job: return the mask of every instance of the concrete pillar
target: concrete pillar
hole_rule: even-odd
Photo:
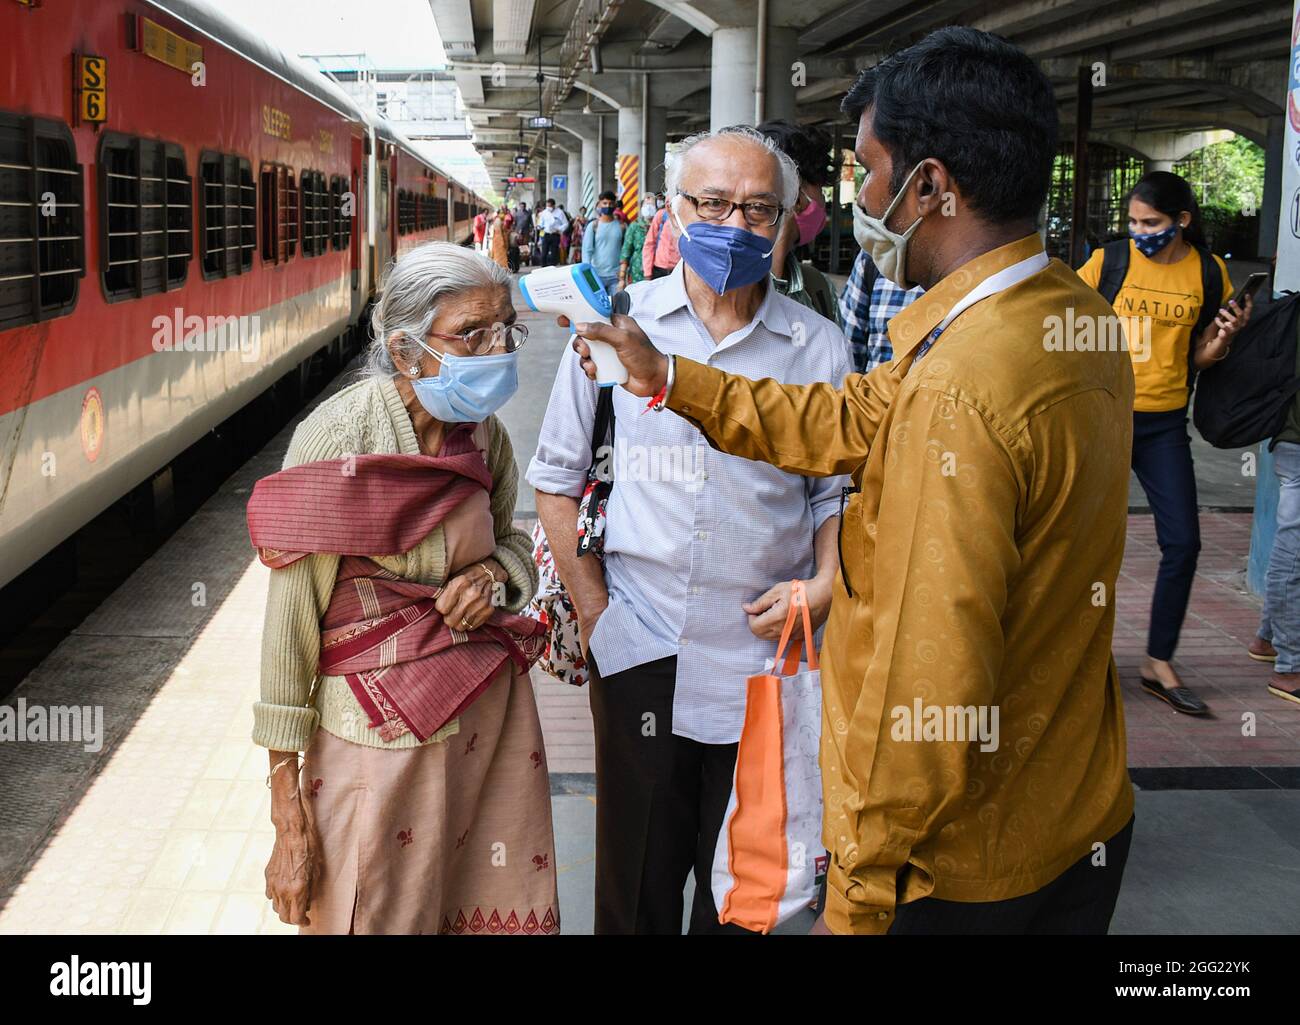
[[[617,157],[615,163],[615,185],[614,190],[620,204],[629,220],[634,220],[641,201],[644,166],[644,157],[642,151],[642,112],[639,106],[625,106],[618,110],[617,124],[618,140]],[[634,158],[634,168],[625,158]]]
[[[583,163],[581,151],[569,151],[567,163],[568,188],[565,206],[570,216],[575,215],[582,202],[582,181]]]
[[[1165,160],[1147,159],[1145,162],[1145,169],[1147,173],[1155,171],[1162,171],[1173,172],[1174,161],[1170,160]]]
[[[600,191],[609,190],[618,193],[616,169],[618,146],[617,117],[602,117],[602,158],[600,174]]]
[[[582,182],[579,194],[581,198],[577,205],[586,207],[589,213],[594,210],[595,199],[599,192],[598,184],[599,180],[598,143],[596,138],[583,138],[581,148],[581,168]]]
[[[767,45],[767,57],[763,120],[781,118],[792,121],[796,119],[796,102],[793,65],[798,58],[797,29],[773,26],[768,28]]]
[[[667,107],[652,104],[647,108],[646,127],[646,150],[643,160],[643,180],[647,191],[661,192],[664,187],[667,135]]]
[[[756,74],[757,27],[727,27],[716,29],[712,36],[710,108],[710,129],[714,131],[730,125],[754,123],[754,86]]]
[[[1276,255],[1278,243],[1279,217],[1282,195],[1282,176],[1285,157],[1284,150],[1285,134],[1284,115],[1278,115],[1270,122],[1265,145],[1265,173],[1261,209],[1259,213],[1259,256],[1265,260],[1271,260]]]

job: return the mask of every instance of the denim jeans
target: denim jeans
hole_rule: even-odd
[[[1278,653],[1274,670],[1279,673],[1300,672],[1300,444],[1279,442],[1274,449],[1274,470],[1280,484],[1275,536],[1266,573],[1265,601],[1258,636],[1270,641]]]

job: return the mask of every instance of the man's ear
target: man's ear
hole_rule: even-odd
[[[923,216],[938,211],[947,216],[955,212],[954,205],[959,194],[945,165],[937,159],[927,158],[923,163],[915,178],[912,186],[916,192],[918,213]]]

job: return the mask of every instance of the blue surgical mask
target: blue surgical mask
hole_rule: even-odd
[[[764,280],[771,273],[773,242],[745,229],[713,222],[697,221],[691,224],[689,230],[677,219],[681,236],[678,241],[678,249],[683,260],[717,295]]]
[[[504,405],[518,390],[517,352],[468,357],[439,353],[420,341],[421,346],[441,363],[439,375],[414,379],[410,383],[419,402],[430,415],[445,423],[481,422]]]
[[[1176,222],[1168,228],[1152,233],[1143,235],[1130,231],[1130,235],[1139,251],[1146,257],[1151,257],[1174,241],[1181,229]]]

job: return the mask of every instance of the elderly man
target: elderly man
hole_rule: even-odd
[[[1134,797],[1127,773],[1121,687],[1111,652],[1115,589],[1125,538],[1134,377],[1126,351],[1055,350],[1044,336],[1053,326],[1111,317],[1109,306],[1068,267],[1047,257],[1034,223],[1047,193],[1059,130],[1053,89],[1035,62],[1004,40],[971,28],[942,29],[862,74],[843,105],[860,122],[855,150],[865,169],[861,239],[880,271],[902,287],[923,284],[927,292],[889,323],[894,359],[838,389],[825,385],[795,386],[706,365],[625,318],[576,330],[617,348],[633,395],[667,394],[661,403],[697,425],[720,450],[762,460],[794,473],[853,474],[855,489],[843,517],[843,577],[837,580],[823,659],[825,840],[832,854],[823,927],[835,932],[1105,933],[1115,904],[1132,833]]]
[[[685,882],[693,867],[696,884],[690,931],[720,930],[709,884],[714,850],[730,791],[744,711],[746,677],[763,669],[788,612],[791,581],[805,579],[816,624],[825,620],[835,568],[840,479],[813,479],[714,451],[696,428],[677,417],[642,415],[646,402],[616,388],[615,482],[608,505],[604,570],[595,558],[575,559],[577,502],[586,482],[597,393],[571,350],[559,369],[528,479],[537,490],[537,508],[561,577],[574,600],[591,673],[590,695],[596,742],[597,818],[595,925],[597,933],[680,933]],[[726,371],[798,384],[841,381],[851,364],[846,343],[833,323],[777,293],[770,283],[772,245],[796,200],[799,174],[791,161],[751,128],[740,127],[688,138],[668,170],[668,190],[683,261],[669,276],[629,287],[632,312],[659,348]],[[655,467],[681,467],[682,473],[640,472]]]

